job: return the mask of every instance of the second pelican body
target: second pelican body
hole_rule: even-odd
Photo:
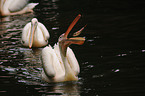
[[[69,45],[73,44],[77,44],[82,45],[84,43],[85,39],[86,38],[81,37],[77,37],[67,38],[68,35],[71,30],[78,20],[79,20],[80,16],[79,14],[74,20],[70,26],[69,27],[67,31],[59,37],[58,42],[53,49],[51,46],[45,47],[42,51],[42,64],[43,68],[42,75],[42,79],[47,82],[56,82],[73,81],[77,81],[78,79],[78,75],[80,71],[79,65],[77,60],[73,52],[69,47]],[[77,32],[77,35],[75,34],[77,36],[78,36],[80,32]],[[81,29],[80,31],[82,31]]]
[[[48,44],[48,40],[50,37],[48,30],[46,28],[42,23],[38,22],[39,21],[35,18],[34,18],[31,20],[32,21],[25,25],[25,27],[23,29],[22,34],[22,38],[21,43],[26,47],[30,47],[28,48],[35,47],[42,47],[47,45]]]

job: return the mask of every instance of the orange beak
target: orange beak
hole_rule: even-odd
[[[64,35],[65,35],[66,39],[69,33],[72,29],[79,19],[80,19],[81,15],[79,14],[73,21],[68,28]]]
[[[68,46],[72,44],[76,44],[81,45],[84,43],[85,39],[86,38],[80,37],[76,37],[68,38],[67,37],[70,32],[79,19],[80,19],[81,15],[79,14],[73,21],[70,25],[67,30],[64,34],[63,38],[60,42],[61,49],[63,56],[66,56],[66,51]],[[76,36],[78,36],[80,34],[86,25],[74,34],[76,34]]]
[[[29,48],[31,48],[33,44],[34,36],[34,34],[36,30],[37,26],[37,22],[33,23],[31,23],[31,30],[29,40]]]

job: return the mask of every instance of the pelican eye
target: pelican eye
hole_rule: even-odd
[[[26,42],[22,40],[23,41],[21,41],[23,45],[24,43]]]

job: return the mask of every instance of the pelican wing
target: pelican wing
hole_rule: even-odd
[[[45,41],[49,39],[50,37],[49,33],[45,26],[43,24],[39,22],[38,25],[42,32],[43,36],[45,40]]]
[[[61,63],[62,59],[60,62],[60,59],[57,55],[55,50],[51,48],[53,47],[50,46],[49,47],[45,47],[42,51],[42,61],[43,67],[44,71],[43,69],[44,72],[42,72],[46,74],[44,75],[45,74],[41,74],[43,75],[42,78],[46,75],[49,79],[53,77],[56,79],[57,77],[57,79],[63,77],[65,74],[64,66],[62,67],[63,64],[61,64],[62,62]]]
[[[74,71],[76,75],[78,75],[80,71],[79,65],[74,53],[73,53],[72,49],[68,47],[67,50],[67,55],[66,55],[69,63],[71,67]]]
[[[10,5],[9,8],[10,13],[11,12],[15,12],[19,11],[24,8],[27,4],[29,0],[13,0]]]
[[[54,63],[53,60],[53,55],[54,55],[53,50],[50,45],[49,47],[45,47],[42,51],[42,60],[44,72],[45,73],[47,77],[54,77],[56,73],[55,72],[53,64]]]
[[[26,46],[28,46],[29,38],[31,27],[31,23],[27,23],[29,24],[26,24],[22,31],[22,44]]]

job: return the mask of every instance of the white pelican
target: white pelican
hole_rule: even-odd
[[[73,52],[68,46],[72,44],[77,44],[82,45],[84,43],[85,39],[86,38],[81,37],[77,37],[67,38],[68,35],[71,30],[76,23],[79,19],[81,17],[80,13],[74,20],[68,28],[66,32],[59,37],[58,42],[58,43],[54,45],[54,48],[53,48],[50,46],[45,47],[42,51],[42,64],[43,68],[42,75],[42,79],[47,82],[57,82],[72,81],[76,81],[78,80],[78,76],[77,75],[79,74],[80,70],[78,62]],[[75,36],[81,32],[84,27],[76,33],[75,32]]]
[[[22,39],[21,43],[26,47],[30,47],[28,48],[35,47],[42,47],[47,45],[48,44],[48,40],[50,37],[48,30],[46,28],[42,23],[38,22],[39,21],[35,18],[34,18],[31,20],[32,21],[25,25],[25,27],[23,28],[22,35]]]
[[[28,1],[30,0],[0,0],[0,14],[1,16],[14,15],[21,14],[29,12],[33,12],[32,8],[33,9],[37,4],[38,6],[38,3],[29,3],[28,5]]]

